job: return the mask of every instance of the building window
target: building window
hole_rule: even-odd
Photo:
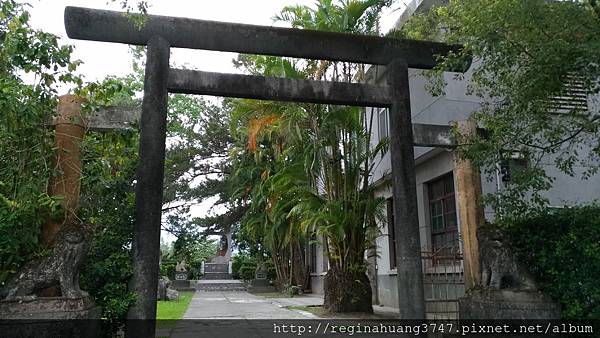
[[[442,258],[445,256],[452,256],[459,253],[459,246],[457,220],[456,214],[454,184],[452,172],[451,173],[429,183],[428,188],[429,210],[431,227],[432,252],[434,257]]]
[[[506,159],[500,162],[500,171],[501,181],[505,183],[509,182],[513,179],[515,175],[523,172],[527,170],[529,164],[527,160],[528,159],[516,157],[514,158]]]
[[[310,272],[313,273],[317,273],[317,245],[316,236],[312,236],[310,239],[309,243],[310,259]]]
[[[561,90],[547,100],[550,112],[555,113],[568,113],[574,111],[578,111],[583,112],[588,111],[588,96],[590,93],[586,88],[585,80],[580,76],[575,74],[570,74],[564,78]]]
[[[380,108],[376,109],[378,124],[378,140],[380,141],[388,137],[388,109],[384,108]]]
[[[394,217],[393,198],[388,198],[386,202],[387,202],[387,223],[388,237],[390,269],[395,269],[397,264],[396,259],[396,240],[394,224]]]

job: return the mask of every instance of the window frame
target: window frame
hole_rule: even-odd
[[[387,211],[387,220],[388,242],[388,252],[389,256],[390,270],[397,269],[396,244],[396,240],[394,222],[395,222],[394,213],[393,197],[389,197],[391,198],[386,199]]]
[[[436,238],[442,237],[442,239],[452,233],[451,237],[456,237],[456,242],[454,246],[460,252],[458,223],[456,205],[456,193],[453,172],[450,172],[427,182],[427,203],[429,218],[431,247],[431,251],[434,257],[438,254],[438,250],[447,246],[445,242],[441,247],[436,247]],[[441,184],[443,189],[441,194],[434,197],[433,189],[436,184]],[[442,226],[439,230],[434,228],[434,219],[441,216]],[[437,214],[433,214],[434,205],[441,205],[441,213]],[[449,226],[449,217],[453,217],[453,225]],[[448,210],[447,204],[452,203],[452,209]],[[447,183],[451,183],[451,189],[447,190]]]
[[[380,142],[385,138],[389,137],[389,122],[388,109],[386,108],[377,108],[376,110],[377,114],[378,128],[378,141]],[[384,125],[382,127],[382,120]]]

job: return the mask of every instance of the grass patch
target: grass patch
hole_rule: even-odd
[[[179,299],[172,301],[157,301],[157,329],[170,329],[174,327],[177,321],[182,318],[190,303],[192,299],[194,292],[192,291],[184,291],[179,293]]]

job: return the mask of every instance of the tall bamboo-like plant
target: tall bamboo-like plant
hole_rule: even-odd
[[[305,104],[284,104],[243,100],[238,102],[235,121],[245,121],[246,152],[254,154],[255,163],[271,161],[272,167],[264,167],[256,173],[253,187],[249,195],[254,211],[246,217],[259,222],[264,229],[279,230],[285,240],[277,243],[291,243],[299,237],[306,238],[313,234],[323,236],[331,267],[325,279],[325,307],[332,312],[372,311],[370,282],[366,274],[365,253],[376,230],[375,221],[383,201],[375,196],[369,181],[375,159],[387,150],[386,140],[372,148],[370,138],[373,119],[362,108]],[[378,14],[386,2],[373,0],[361,1],[341,1],[319,0],[316,9],[300,6],[285,7],[276,19],[289,21],[294,27],[368,34],[376,34]],[[364,65],[318,61],[299,61],[270,57],[242,56],[238,64],[251,73],[269,76],[300,77],[321,80],[346,81],[361,81],[364,77]]]
[[[242,125],[247,125],[239,137],[244,150],[236,152],[236,169],[234,177],[234,196],[248,206],[248,210],[243,218],[241,230],[245,238],[250,238],[258,245],[264,245],[264,249],[268,252],[276,271],[278,285],[283,288],[289,285],[299,285],[308,286],[308,276],[306,272],[301,245],[304,240],[304,235],[291,219],[286,218],[292,205],[285,206],[284,200],[290,201],[289,196],[284,196],[274,191],[271,175],[287,165],[285,157],[280,155],[283,148],[282,140],[277,138],[271,139],[268,132],[260,129],[272,127],[278,116],[267,112],[278,105],[261,104],[256,101],[238,101],[234,116],[243,119]],[[255,111],[261,112],[265,116],[257,117]]]

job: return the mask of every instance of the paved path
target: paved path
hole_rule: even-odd
[[[296,323],[304,322],[310,324],[310,320],[318,317],[306,311],[287,309],[291,306],[300,306],[323,305],[322,295],[307,295],[290,298],[271,298],[251,294],[245,291],[196,291],[188,308],[183,318],[188,320],[179,321],[174,329],[167,334],[158,333],[158,336],[168,336],[172,338],[192,338],[205,337],[218,338],[222,337],[243,338],[277,338],[282,335],[274,334],[274,323]],[[340,315],[335,318],[348,318],[379,319],[391,316],[397,316],[397,310],[375,306],[375,315],[365,315],[349,314],[349,316]],[[304,338],[315,337],[317,335],[303,334]]]
[[[179,321],[174,329],[168,334],[159,334],[159,336],[168,336],[172,338],[192,338],[205,337],[218,338],[222,337],[245,338],[266,338],[277,337],[273,332],[273,320],[309,320],[317,317],[309,312],[286,309],[286,306],[322,305],[323,299],[319,297],[268,298],[251,294],[245,291],[196,291],[188,308],[183,318],[188,320]],[[255,321],[258,319],[264,319],[267,321]]]
[[[266,298],[261,296],[257,296],[244,291],[231,291],[221,292],[215,291],[207,292],[197,291],[194,295],[186,313],[185,312],[184,319],[301,319],[314,318],[314,315],[306,312],[286,309],[285,306],[295,306],[318,305],[322,305],[322,298],[316,297],[272,298]]]

